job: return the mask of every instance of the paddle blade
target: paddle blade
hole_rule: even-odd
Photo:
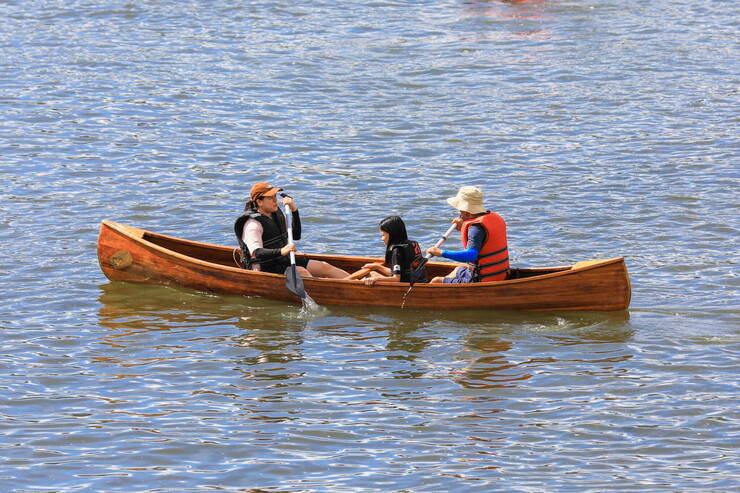
[[[306,297],[306,293],[303,282],[302,278],[297,272],[295,265],[292,265],[287,268],[285,272],[286,284],[287,289],[292,293],[297,296],[303,299],[307,298]]]

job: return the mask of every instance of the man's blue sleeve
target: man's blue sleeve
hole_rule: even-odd
[[[449,259],[461,262],[474,262],[478,259],[478,254],[483,244],[485,237],[485,230],[480,226],[474,223],[468,230],[467,237],[468,235],[468,247],[466,250],[458,251],[454,251],[442,250],[442,256]]]
[[[460,251],[454,251],[442,250],[442,256],[449,259],[461,262],[473,262],[477,259],[479,251],[472,248],[468,248],[468,249]]]

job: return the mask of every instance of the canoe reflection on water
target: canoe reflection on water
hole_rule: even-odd
[[[475,389],[505,387],[515,386],[516,382],[529,379],[532,375],[527,369],[509,361],[503,355],[512,348],[512,343],[500,340],[494,337],[474,337],[466,340],[466,349],[484,354],[472,360],[464,369],[459,371],[456,380],[463,387]]]
[[[126,368],[149,365],[154,362],[185,357],[203,360],[227,359],[245,379],[288,381],[302,378],[318,358],[329,358],[340,368],[363,359],[368,366],[382,365],[390,379],[439,378],[452,381],[465,388],[476,389],[516,386],[529,379],[546,358],[541,355],[509,356],[517,337],[544,337],[555,345],[624,342],[632,336],[628,312],[496,312],[494,317],[489,311],[413,311],[390,308],[374,310],[372,314],[362,307],[342,307],[322,308],[318,314],[302,314],[297,307],[268,299],[212,295],[179,288],[112,282],[100,286],[99,325],[111,329],[101,337],[101,343],[116,351],[101,351],[95,361],[117,364]]]

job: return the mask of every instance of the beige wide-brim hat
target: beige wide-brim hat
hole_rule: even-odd
[[[459,190],[456,196],[448,198],[447,201],[451,206],[459,211],[465,211],[472,214],[477,214],[487,212],[483,204],[483,194],[479,188],[472,186],[462,186]]]

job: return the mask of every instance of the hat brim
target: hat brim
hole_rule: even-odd
[[[273,196],[277,194],[277,192],[282,191],[283,189],[279,187],[274,187],[272,188],[266,192],[260,195],[261,197],[268,196]]]
[[[459,211],[464,211],[473,214],[477,214],[481,213],[486,212],[485,207],[481,204],[472,204],[469,202],[456,196],[446,199],[448,204]]]

